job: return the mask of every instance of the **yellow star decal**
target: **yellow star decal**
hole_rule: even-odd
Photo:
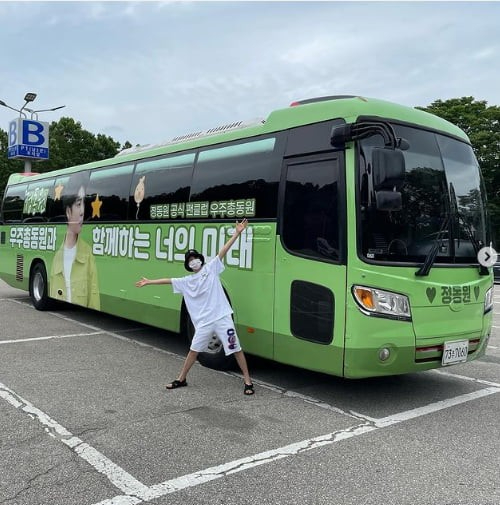
[[[99,200],[99,195],[97,194],[95,199],[92,203],[91,201],[92,211],[92,218],[96,217],[100,218],[100,210],[103,202]]]
[[[62,184],[58,184],[54,189],[54,200],[61,200],[61,194],[64,187]]]

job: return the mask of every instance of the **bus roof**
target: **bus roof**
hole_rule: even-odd
[[[224,142],[273,132],[332,119],[343,118],[348,124],[363,116],[392,119],[419,125],[458,137],[468,142],[468,137],[460,128],[437,116],[414,108],[382,100],[357,96],[342,96],[335,97],[323,97],[291,103],[289,107],[272,111],[267,119],[258,119],[250,121],[241,121],[202,131],[176,137],[164,143],[137,147],[124,150],[112,158],[38,174],[12,174],[9,179],[9,184],[13,184],[56,175],[62,175],[85,169],[91,169],[135,161],[143,158],[157,156]]]

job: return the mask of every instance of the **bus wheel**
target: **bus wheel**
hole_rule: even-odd
[[[220,370],[229,370],[234,368],[236,363],[235,359],[233,355],[227,356],[225,354],[223,345],[216,335],[214,334],[209,344],[206,352],[200,352],[198,355],[198,359],[199,363],[208,368]],[[190,317],[186,310],[184,310],[185,318],[185,332],[190,345],[194,336],[194,327]]]
[[[30,296],[33,304],[36,309],[42,311],[50,309],[53,305],[52,301],[48,296],[48,289],[46,269],[43,263],[39,262],[33,268],[30,276],[29,289]]]

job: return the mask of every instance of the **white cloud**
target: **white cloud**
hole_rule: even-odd
[[[331,43],[330,37],[322,36],[318,36],[313,39],[302,43],[293,47],[284,53],[281,57],[282,60],[288,63],[300,65],[300,64],[304,64],[308,65],[321,62],[327,55],[330,51],[329,50]]]
[[[273,108],[287,107],[291,101],[325,95],[358,94],[414,105],[427,105],[436,99],[470,95],[500,105],[496,59],[500,42],[497,20],[500,14],[500,3],[448,2],[84,2],[32,2],[28,10],[23,2],[0,2],[0,45],[8,50],[4,56],[0,86],[0,98],[16,106],[25,91],[38,92],[37,103],[44,107],[66,104],[60,115],[48,114],[42,119],[55,120],[62,115],[71,116],[92,132],[110,134],[120,142],[155,143],[187,132],[237,120],[269,115]],[[12,118],[8,110],[0,108],[0,128]]]
[[[499,46],[492,46],[490,47],[486,47],[482,48],[474,54],[473,53],[473,58],[477,59],[478,60],[484,60],[493,58],[497,59],[497,63],[498,61],[498,55],[500,51],[500,50]]]
[[[107,10],[106,5],[100,2],[89,2],[85,5],[87,5],[87,16],[92,20],[100,20],[107,16]]]

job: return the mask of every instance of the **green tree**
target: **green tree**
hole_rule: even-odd
[[[23,171],[23,162],[18,160],[11,160],[7,158],[8,144],[8,135],[6,131],[0,129],[0,203],[3,196],[4,189],[7,183],[8,178],[11,173],[19,172]]]
[[[112,137],[101,134],[96,135],[82,128],[81,123],[67,117],[62,117],[59,121],[50,123],[50,136],[49,140],[50,156],[49,160],[33,164],[33,171],[41,173],[113,157],[120,149],[120,143],[115,141]],[[24,161],[16,160],[9,160],[7,157],[8,141],[6,132],[0,129],[0,200],[10,174],[24,171]],[[131,143],[127,141],[122,148],[130,147]]]
[[[469,137],[483,174],[488,198],[488,207],[492,224],[493,234],[497,242],[497,247],[500,247],[500,106],[488,106],[486,101],[475,100],[472,96],[445,100],[437,100],[427,107],[416,107],[422,110],[432,113],[445,119],[460,127]]]
[[[44,163],[43,172],[56,169],[64,168],[113,157],[119,150],[120,144],[112,139],[111,137],[100,134],[95,135],[88,131],[83,129],[81,123],[71,118],[63,117],[57,122],[53,122],[50,126],[50,160]]]

